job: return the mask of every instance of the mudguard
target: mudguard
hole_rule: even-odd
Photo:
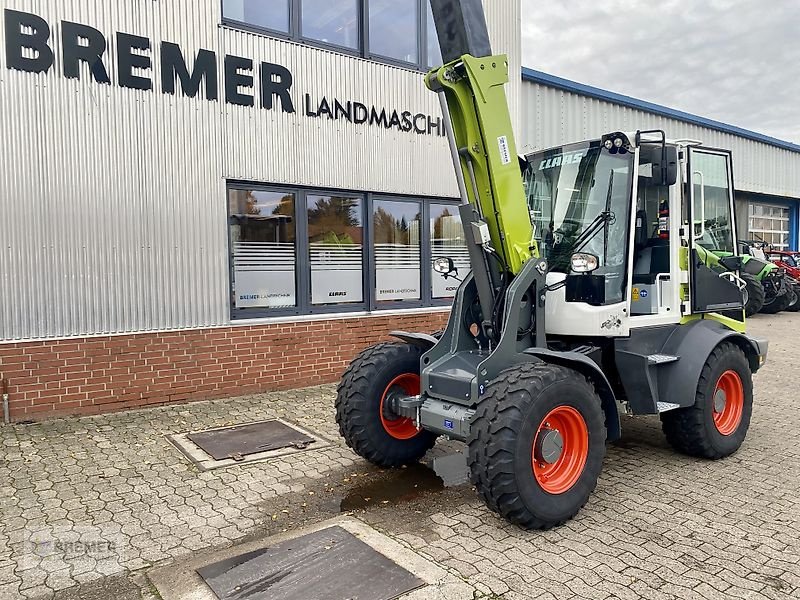
[[[662,353],[680,357],[676,362],[663,366],[658,379],[659,399],[685,407],[694,405],[697,386],[701,372],[708,357],[714,348],[723,342],[733,342],[743,350],[754,374],[764,363],[768,348],[768,340],[754,338],[732,330],[715,320],[704,318],[678,326],[665,343]]]
[[[621,436],[621,427],[617,400],[612,388],[601,368],[590,358],[584,354],[577,352],[561,352],[538,347],[532,347],[523,352],[535,356],[545,362],[571,368],[581,373],[593,383],[601,399],[602,407],[606,417],[607,441],[617,441]]]
[[[432,335],[422,333],[398,331],[390,331],[389,335],[407,343],[420,347],[425,351],[429,350],[437,343],[438,339]]]

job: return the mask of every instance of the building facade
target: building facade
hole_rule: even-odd
[[[435,331],[445,324],[454,287],[431,273],[431,258],[447,253],[466,263],[456,209],[457,190],[438,101],[423,85],[423,73],[440,59],[426,0],[237,0],[134,2],[0,0],[0,130],[5,148],[0,168],[0,379],[6,383],[11,420],[20,421],[335,382],[356,352],[396,329]],[[786,143],[700,125],[642,108],[644,103],[521,69],[519,0],[485,0],[494,51],[509,55],[509,100],[522,151],[613,131],[663,125],[672,137],[702,137],[707,144],[733,148],[738,189],[754,228],[788,246],[796,245],[799,149]]]
[[[457,190],[438,100],[423,84],[423,73],[440,59],[427,0],[241,0],[108,2],[4,0],[0,34],[0,127],[5,141],[0,171],[0,273],[0,375],[7,380],[12,421],[332,382],[356,352],[394,329],[433,331],[443,326],[454,289],[431,276],[431,256],[440,248],[461,252],[456,203]],[[519,1],[485,2],[494,51],[510,56],[512,110],[518,122],[520,53]]]

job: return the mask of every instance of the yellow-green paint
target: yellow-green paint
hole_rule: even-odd
[[[508,61],[505,55],[477,58],[465,55],[459,59],[430,72],[426,78],[426,86],[435,91],[444,89],[457,147],[468,154],[474,170],[477,199],[470,183],[467,161],[462,153],[461,161],[465,179],[466,192],[471,203],[478,207],[488,225],[493,246],[502,256],[509,270],[516,275],[533,253],[533,231],[527,206],[504,85],[508,82]]]
[[[746,329],[744,318],[744,313],[742,321],[738,321],[729,317],[727,317],[718,313],[705,313],[703,314],[695,314],[683,316],[679,324],[686,324],[703,318],[717,321],[726,327],[734,331],[741,333],[745,333]]]

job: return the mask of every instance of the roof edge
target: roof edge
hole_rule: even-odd
[[[602,100],[689,123],[727,133],[780,148],[800,153],[800,145],[718,121],[642,100],[573,81],[522,66],[522,81],[529,81]]]

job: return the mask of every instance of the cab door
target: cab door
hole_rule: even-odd
[[[728,269],[719,264],[719,258],[738,254],[734,214],[732,167],[731,154],[726,151],[690,146],[688,153],[689,231],[690,292],[692,313],[702,313],[737,310],[743,308],[743,293],[733,281],[719,276]]]

